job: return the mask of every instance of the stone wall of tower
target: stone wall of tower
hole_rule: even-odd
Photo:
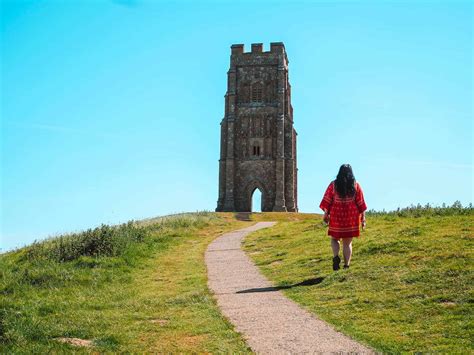
[[[271,43],[270,50],[264,52],[262,44],[252,44],[252,52],[244,52],[244,45],[232,45],[225,100],[225,114],[221,124],[221,151],[219,163],[219,195],[217,211],[250,211],[253,191],[257,188],[262,192],[262,211],[297,211],[297,202],[296,133],[293,127],[293,110],[291,104],[291,89],[288,79],[288,60],[283,43]]]

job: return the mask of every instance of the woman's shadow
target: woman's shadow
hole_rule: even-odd
[[[308,279],[298,283],[290,285],[275,286],[273,287],[253,288],[239,291],[235,292],[238,294],[245,293],[269,292],[272,292],[281,290],[286,289],[290,289],[295,287],[306,286],[311,286],[316,285],[320,283],[324,280],[324,277],[318,277],[316,278]]]

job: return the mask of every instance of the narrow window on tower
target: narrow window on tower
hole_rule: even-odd
[[[263,100],[263,89],[261,84],[259,83],[257,83],[252,85],[251,100],[253,102],[262,102]]]
[[[256,145],[257,146],[253,146],[253,156],[260,156],[261,149],[260,151],[260,146]]]
[[[253,156],[260,156],[260,146],[256,145],[257,146],[253,146]]]

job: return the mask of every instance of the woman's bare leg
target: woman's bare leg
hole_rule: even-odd
[[[340,248],[340,244],[338,240],[331,238],[331,245],[333,252],[334,257],[338,256],[339,254]]]
[[[344,265],[345,265],[349,266],[352,254],[352,239],[354,238],[342,238],[343,242],[343,247]]]

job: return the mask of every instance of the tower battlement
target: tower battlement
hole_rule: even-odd
[[[245,45],[243,44],[235,44],[231,45],[231,54],[235,54],[236,55],[240,54],[259,53],[285,53],[285,47],[283,42],[271,42],[270,45],[270,50],[268,51],[263,51],[263,43],[252,43],[251,46],[251,51],[249,52],[245,52]]]
[[[231,70],[233,66],[249,64],[253,65],[268,64],[273,64],[278,63],[281,67],[285,67],[289,64],[285,47],[282,42],[271,42],[269,51],[264,51],[263,43],[251,43],[251,51],[245,51],[245,44],[235,44],[231,45]]]

